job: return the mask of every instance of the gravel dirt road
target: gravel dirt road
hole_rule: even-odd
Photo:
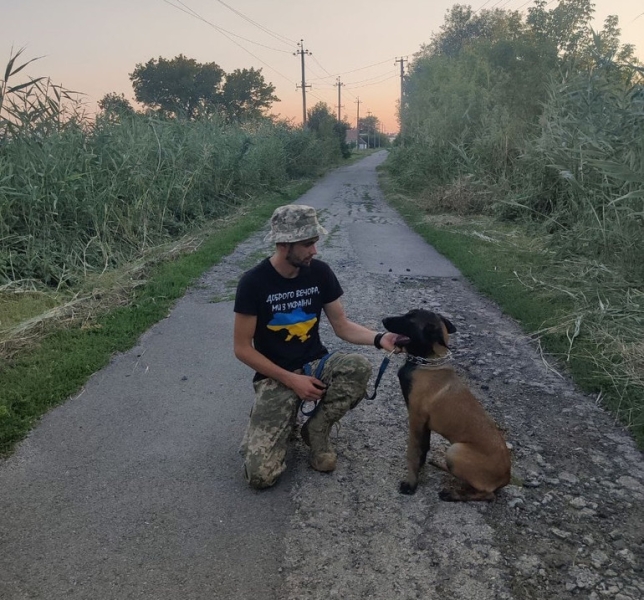
[[[385,152],[330,174],[298,201],[317,207],[328,235],[319,246],[320,258],[332,264],[345,290],[343,302],[350,319],[380,330],[382,317],[420,306],[446,314],[459,330],[452,338],[453,364],[504,431],[513,455],[513,481],[493,503],[444,503],[437,498],[447,476],[427,465],[415,496],[400,496],[397,485],[405,469],[406,411],[395,373],[403,358],[394,356],[374,400],[363,400],[332,433],[339,459],[337,472],[326,475],[310,470],[302,440],[293,440],[287,473],[274,489],[257,493],[243,486],[236,451],[252,400],[249,371],[231,360],[232,295],[238,275],[269,252],[261,232],[246,241],[195,285],[165,321],[151,330],[134,350],[118,358],[88,384],[86,392],[49,414],[12,457],[0,465],[0,595],[3,599],[53,598],[254,598],[259,600],[350,599],[593,599],[638,600],[644,596],[644,463],[630,436],[592,398],[580,392],[552,361],[547,365],[532,341],[492,303],[478,294],[455,269],[405,226],[400,217],[384,203],[375,171]],[[330,350],[347,348],[324,323],[322,334]],[[384,355],[375,348],[362,348],[377,370]],[[440,456],[445,443],[435,436],[432,449]]]

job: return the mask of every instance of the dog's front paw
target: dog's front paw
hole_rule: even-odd
[[[417,486],[418,485],[413,485],[409,483],[406,481],[402,481],[400,484],[399,489],[400,493],[407,495],[412,495],[416,492]]]
[[[438,495],[440,500],[448,502],[454,502],[458,500],[449,490],[445,489],[444,489],[440,491]]]

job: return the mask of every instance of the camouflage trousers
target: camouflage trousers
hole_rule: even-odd
[[[240,452],[244,459],[244,476],[250,486],[257,489],[272,486],[286,467],[287,442],[296,425],[297,412],[302,402],[294,392],[276,380],[264,379],[254,383],[256,396],[249,423],[241,445]],[[362,355],[336,352],[327,359],[320,378],[328,387],[317,409],[324,410],[330,420],[335,423],[347,412],[354,407],[364,398],[371,373],[371,363]],[[316,372],[319,360],[310,362],[312,373]]]

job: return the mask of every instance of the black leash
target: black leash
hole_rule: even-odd
[[[335,351],[330,353],[329,353],[322,357],[319,362],[314,376],[321,381],[321,377],[325,364],[329,357],[333,355]],[[313,408],[309,411],[304,411],[304,402],[300,405],[300,409],[303,415],[310,417],[314,415],[318,407],[319,400],[315,400]],[[304,374],[308,376],[312,376],[312,371],[310,363],[306,363],[302,368]]]
[[[384,357],[379,369],[374,386],[374,390],[372,395],[365,394],[365,398],[372,400],[376,398],[378,388],[381,380],[390,362],[390,358],[393,354],[393,351]],[[321,379],[322,372],[325,364],[328,359],[334,352],[331,352],[320,359],[315,374],[316,379]],[[304,402],[300,405],[300,410],[304,416],[311,417],[314,415],[318,408],[320,400],[316,400],[312,409],[307,412],[304,408]],[[302,368],[305,375],[310,376],[312,375],[312,371],[310,363],[306,363]]]
[[[370,399],[370,400],[375,398],[377,394],[377,390],[380,383],[382,377],[386,369],[389,364],[391,355],[394,353],[392,352],[385,356],[380,366],[376,379],[373,393],[370,397],[368,394],[365,394],[365,398]]]

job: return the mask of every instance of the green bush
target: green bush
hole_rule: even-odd
[[[635,63],[631,47],[620,45],[616,17],[608,17],[603,31],[594,34],[589,25],[593,10],[589,2],[562,0],[557,7],[547,11],[545,2],[536,2],[525,21],[519,13],[497,10],[474,12],[468,7],[454,6],[439,34],[415,58],[405,83],[405,97],[401,108],[402,134],[388,161],[389,172],[404,190],[433,199],[436,206],[447,207],[450,194],[437,195],[452,185],[462,190],[465,183],[486,199],[478,205],[502,219],[522,219],[542,225],[554,249],[566,256],[576,253],[617,266],[626,265],[637,282],[644,277],[644,250],[640,241],[644,233],[644,71]],[[461,203],[463,193],[450,195]]]

